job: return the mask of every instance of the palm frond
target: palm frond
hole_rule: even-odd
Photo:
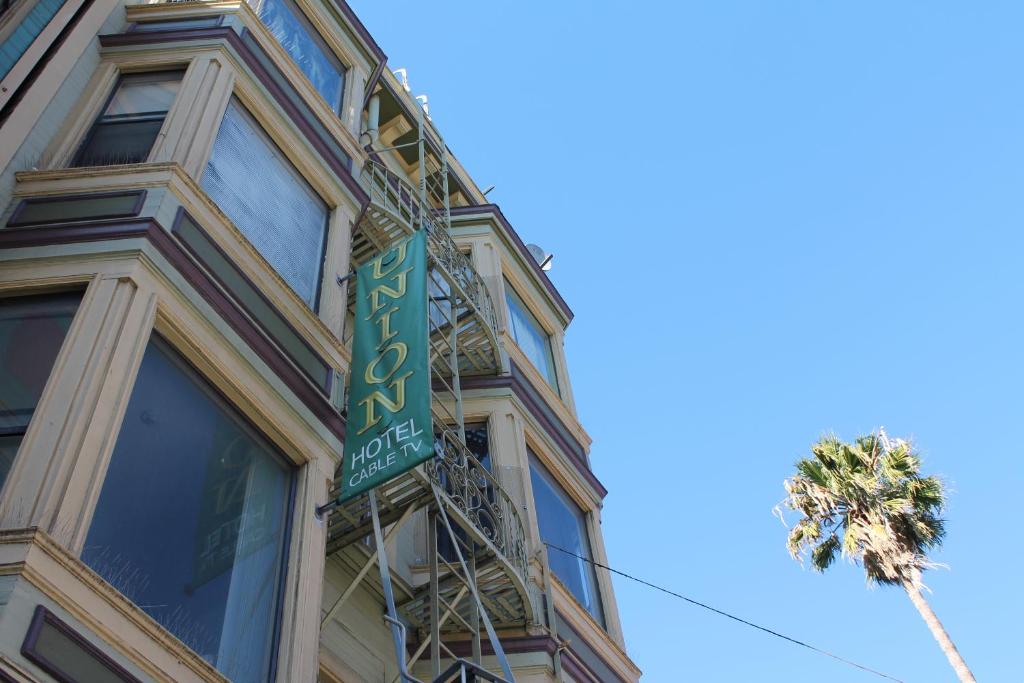
[[[945,487],[937,476],[920,477],[921,458],[908,441],[890,439],[883,434],[869,434],[847,443],[832,435],[826,435],[810,446],[812,457],[797,460],[795,475],[784,482],[787,497],[778,505],[799,513],[800,519],[789,532],[786,549],[799,561],[808,558],[816,570],[823,571],[833,564],[838,553],[863,566],[869,583],[920,586],[921,571],[936,566],[927,559],[926,552],[940,545],[945,533],[944,520],[939,516],[945,505]]]

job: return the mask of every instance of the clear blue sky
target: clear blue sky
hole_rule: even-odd
[[[929,472],[942,474],[951,486],[947,543],[936,559],[951,567],[928,575],[932,604],[981,682],[1024,681],[1024,609],[1019,511],[1024,485],[1021,438],[1024,332],[1024,4],[1017,2],[520,2],[352,2],[389,56],[391,68],[408,67],[414,92],[429,94],[432,114],[456,153],[522,234],[555,254],[552,278],[576,313],[566,344],[580,416],[594,439],[593,467],[609,488],[603,527],[612,565],[914,683],[956,680],[908,598],[897,589],[866,590],[860,569],[842,564],[823,576],[800,568],[784,551],[785,530],[771,513],[794,462],[824,430],[849,438],[883,424],[891,434],[915,436]],[[615,584],[629,650],[649,681],[851,682],[881,680],[618,578]]]

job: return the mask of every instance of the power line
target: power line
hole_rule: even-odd
[[[612,568],[545,541],[545,545],[551,548],[584,561],[618,575],[668,594],[699,607],[790,642],[877,676],[899,683],[904,683],[902,680],[854,662],[817,647],[746,620],[675,592]]]

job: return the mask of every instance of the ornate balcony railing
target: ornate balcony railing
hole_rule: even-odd
[[[417,191],[400,174],[373,160],[368,160],[360,175],[360,183],[370,196],[370,203],[360,224],[368,243],[354,248],[354,260],[361,262],[387,248],[395,241],[421,226],[427,231],[430,256],[434,266],[441,270],[462,302],[470,306],[480,323],[480,329],[475,331],[479,337],[482,332],[487,339],[476,339],[474,346],[487,341],[491,347],[489,354],[497,367],[497,319],[496,310],[486,285],[475,269],[470,259],[458,246],[450,235],[448,211],[439,200],[439,206],[429,206],[422,214]],[[479,371],[485,368],[474,367],[469,369]]]
[[[452,506],[469,520],[484,540],[500,553],[525,577],[527,569],[527,560],[525,528],[517,507],[489,470],[475,458],[452,430],[445,430],[434,444],[440,455],[425,464],[426,470],[432,481],[443,490]]]

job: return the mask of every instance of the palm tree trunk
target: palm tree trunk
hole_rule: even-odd
[[[948,634],[930,606],[917,587],[908,582],[903,585],[910,599],[921,615],[955,671],[961,683],[976,683],[976,680]]]

